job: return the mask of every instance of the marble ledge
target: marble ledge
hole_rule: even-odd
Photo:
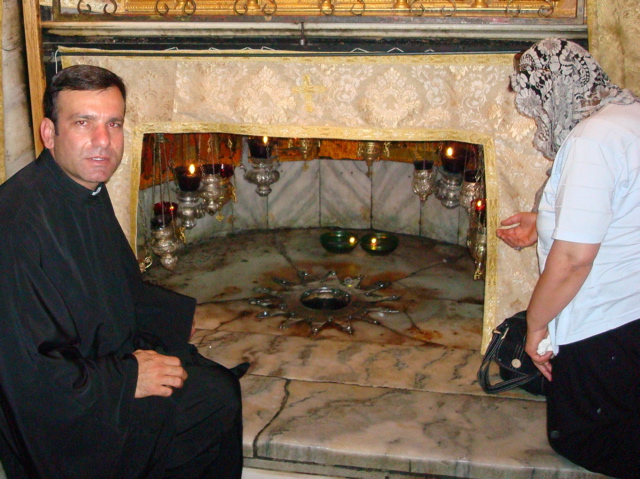
[[[242,379],[245,409],[245,429],[244,442],[246,466],[257,468],[355,478],[382,479],[417,477],[457,477],[506,479],[533,478],[537,479],[558,478],[585,479],[603,477],[580,469],[553,452],[545,440],[545,404],[537,401],[515,401],[500,397],[478,397],[418,391],[282,379],[249,374]]]

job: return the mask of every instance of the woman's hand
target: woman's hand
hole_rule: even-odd
[[[516,249],[521,249],[535,244],[538,238],[536,227],[537,213],[529,212],[521,212],[506,219],[501,222],[501,226],[511,226],[513,227],[498,229],[496,232],[497,236],[509,246]]]
[[[525,351],[531,358],[535,365],[541,372],[547,380],[552,381],[552,367],[550,360],[554,354],[550,351],[547,352],[541,355],[537,353],[540,342],[548,336],[548,328],[545,326],[544,328],[536,331],[531,330],[528,326],[525,348]]]

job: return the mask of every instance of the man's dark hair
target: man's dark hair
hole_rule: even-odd
[[[126,88],[122,79],[114,73],[101,67],[86,65],[76,65],[64,69],[55,75],[45,91],[43,103],[44,107],[44,116],[53,122],[57,133],[58,107],[57,102],[59,93],[66,90],[85,91],[94,91],[105,90],[111,87],[117,87],[126,103]]]

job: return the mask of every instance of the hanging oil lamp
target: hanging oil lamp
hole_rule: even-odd
[[[477,280],[484,278],[485,273],[487,248],[486,206],[486,199],[477,199],[473,204],[472,213],[470,216],[470,224],[467,236],[467,246],[474,261],[475,267],[474,279]]]
[[[180,205],[179,210],[179,215],[181,219],[182,225],[185,229],[191,229],[195,227],[197,218],[201,218],[203,216],[199,191],[198,191],[202,181],[202,175],[201,170],[192,163],[188,168],[184,166],[179,166],[175,168],[175,175],[178,186],[178,190],[176,194]]]
[[[418,160],[413,162],[414,168],[412,187],[414,193],[419,196],[421,203],[425,203],[429,195],[433,193],[436,179],[436,172],[432,160]]]
[[[379,161],[383,150],[383,145],[381,142],[373,141],[363,141],[359,143],[358,151],[358,155],[362,157],[365,161],[367,166],[367,177],[372,177],[372,170],[373,162]]]
[[[253,184],[257,185],[256,191],[259,195],[264,197],[269,195],[273,189],[269,186],[279,180],[280,174],[277,168],[279,164],[277,157],[271,149],[271,143],[268,137],[264,136],[262,139],[255,137],[248,139],[249,155],[249,162],[252,166],[251,170],[245,170],[244,179]]]
[[[181,242],[176,236],[171,216],[155,216],[151,221],[151,248],[154,253],[160,257],[161,264],[170,271],[174,269],[178,259],[174,254],[181,246]]]
[[[483,189],[483,185],[478,176],[477,170],[468,170],[464,172],[459,198],[459,202],[469,215],[471,214],[474,202],[484,196]]]
[[[438,181],[436,187],[436,196],[446,208],[453,209],[459,205],[459,198],[462,182],[462,175],[465,165],[465,155],[466,151],[459,142],[451,142],[443,145],[440,155],[442,165],[441,170],[441,177]]]
[[[224,205],[232,199],[235,201],[235,191],[233,186],[230,181],[234,174],[234,168],[232,164],[228,163],[218,163],[220,155],[219,150],[219,141],[217,135],[210,135],[208,142],[208,155],[213,157],[214,163],[206,164],[202,166],[203,173],[202,186],[200,191],[200,195],[204,201],[204,210],[210,215],[214,215],[220,211]],[[223,217],[219,214],[217,218],[222,221]]]

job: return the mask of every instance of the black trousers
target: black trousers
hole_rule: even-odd
[[[170,353],[180,356],[189,377],[182,388],[176,389],[170,398],[150,397],[136,401],[136,421],[131,436],[124,448],[126,452],[121,461],[118,473],[113,477],[124,478],[202,479],[240,479],[243,465],[242,442],[242,415],[240,386],[238,378],[239,374],[201,356],[194,348],[185,353]]]
[[[618,478],[640,478],[640,319],[626,325],[581,341],[559,347],[559,354],[552,360],[552,380],[549,385],[547,395],[547,415],[548,439],[553,449],[573,462],[589,470]]]

